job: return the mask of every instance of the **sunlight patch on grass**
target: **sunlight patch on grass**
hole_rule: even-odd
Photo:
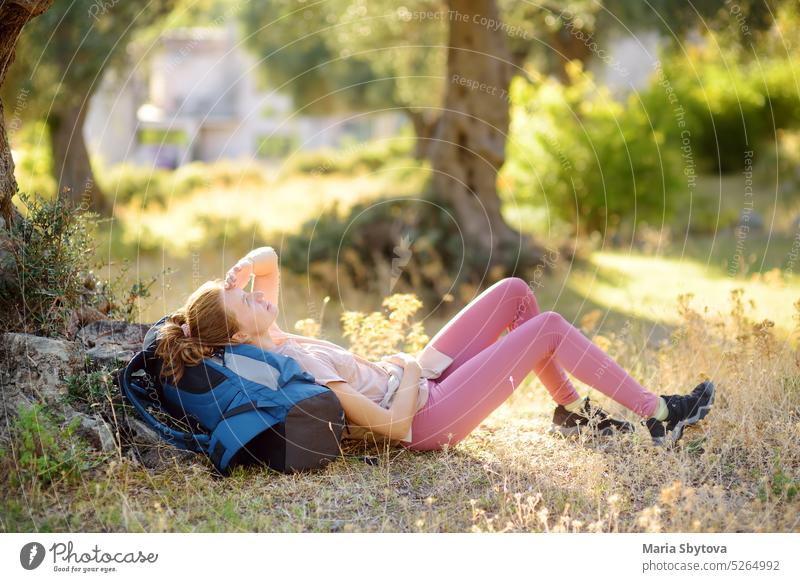
[[[567,284],[573,290],[608,308],[667,324],[675,324],[680,320],[675,308],[677,295],[688,293],[694,293],[693,305],[701,310],[708,306],[710,314],[728,310],[730,293],[734,288],[744,288],[745,298],[754,302],[750,315],[753,319],[760,320],[766,318],[775,322],[776,327],[785,333],[793,328],[793,302],[800,298],[800,286],[796,279],[780,284],[716,276],[702,263],[689,260],[606,252],[597,252],[592,255],[591,261],[599,271],[573,271]],[[615,285],[608,277],[609,271],[627,280],[625,285]]]

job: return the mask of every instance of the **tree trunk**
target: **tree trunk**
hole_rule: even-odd
[[[406,108],[406,112],[412,122],[415,132],[416,137],[415,148],[415,159],[420,160],[429,159],[431,148],[431,140],[434,135],[441,116],[425,110],[421,111],[415,111],[410,108]]]
[[[17,190],[17,184],[14,174],[14,164],[4,122],[4,111],[2,101],[0,99],[0,216],[5,227],[9,227],[14,219],[14,207],[12,203],[12,199]],[[1,42],[7,42],[3,39]]]
[[[109,205],[94,178],[86,145],[83,135],[83,130],[88,104],[88,99],[82,103],[63,105],[50,114],[47,120],[52,148],[54,177],[57,181],[59,195],[67,198],[74,204],[105,215],[110,213]]]
[[[517,264],[532,265],[544,255],[529,239],[509,226],[502,216],[496,185],[497,172],[505,162],[505,145],[509,127],[509,88],[512,75],[511,57],[502,28],[496,30],[473,19],[475,15],[490,22],[500,20],[495,0],[449,0],[450,18],[447,69],[447,87],[444,108],[431,149],[431,160],[434,171],[433,180],[437,196],[453,210],[464,237],[465,251],[488,268],[499,264],[512,271]]]
[[[20,33],[23,27],[27,22],[46,11],[51,5],[54,0],[8,0],[0,2],[0,87],[3,83],[8,69],[15,57],[15,46]],[[17,191],[17,184],[14,174],[14,164],[4,121],[4,108],[0,99],[0,214],[6,227],[10,226],[14,217],[14,212],[12,200]]]

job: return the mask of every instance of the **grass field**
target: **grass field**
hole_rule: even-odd
[[[227,481],[217,478],[203,457],[153,474],[119,454],[71,481],[55,482],[45,487],[6,457],[4,471],[13,470],[23,480],[15,486],[4,485],[0,525],[4,531],[641,531],[799,531],[800,522],[800,378],[793,347],[775,336],[774,329],[750,318],[747,292],[731,294],[716,314],[694,309],[685,299],[670,306],[674,327],[665,342],[655,347],[646,340],[651,324],[641,320],[621,334],[609,330],[592,337],[643,384],[661,393],[685,392],[707,376],[719,386],[716,407],[702,423],[689,429],[676,449],[653,449],[643,430],[604,443],[566,440],[546,434],[552,405],[536,377],[530,375],[510,398],[459,445],[437,452],[414,453],[382,442],[344,441],[344,454],[376,456],[376,466],[347,456],[317,474],[282,475],[263,469],[238,469]],[[622,416],[631,416],[595,392],[591,396]],[[800,314],[785,312],[787,319]]]

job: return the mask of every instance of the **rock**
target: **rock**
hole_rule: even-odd
[[[187,466],[192,463],[200,461],[201,456],[196,453],[186,450],[178,449],[164,443],[155,446],[143,448],[141,447],[137,448],[139,455],[139,460],[145,467],[154,471],[160,471],[169,467],[180,466]]]
[[[102,367],[111,368],[123,365],[132,358],[135,352],[118,348],[110,345],[101,345],[86,350],[86,357],[92,362],[95,367]]]
[[[86,351],[86,355],[96,366],[114,367],[126,364],[134,354],[141,350],[145,334],[151,326],[144,324],[138,324],[109,320],[99,320],[88,324],[78,331],[76,337]]]
[[[72,311],[67,331],[67,335],[70,339],[74,339],[80,329],[87,325],[96,321],[106,319],[106,314],[92,307],[86,307],[86,306]]]
[[[155,431],[142,421],[136,418],[129,417],[127,420],[127,424],[132,436],[132,440],[141,444],[148,445],[155,445],[160,443],[161,439]]]
[[[112,430],[108,423],[99,415],[90,416],[70,409],[65,412],[65,425],[70,423],[76,416],[81,418],[81,424],[75,432],[86,439],[94,449],[104,452],[111,452],[116,450],[116,441]]]
[[[170,466],[185,465],[198,461],[200,457],[197,453],[172,446],[161,439],[155,431],[142,421],[137,418],[129,416],[126,421],[132,445],[129,457],[139,462],[145,467],[152,470],[162,470]]]
[[[5,398],[13,398],[20,394],[30,401],[36,401],[54,405],[60,404],[66,394],[65,378],[83,371],[84,361],[77,346],[73,342],[20,333],[5,333],[0,338],[0,359],[2,374],[0,381]]]
[[[84,367],[84,361],[77,345],[71,342],[21,333],[5,333],[0,336],[0,426],[0,432],[5,432],[11,424],[10,420],[16,417],[20,406],[29,407],[35,403],[43,403],[64,414],[74,412],[66,403],[65,398],[67,391],[66,378],[81,372]]]
[[[86,372],[86,356],[93,358],[96,365],[123,363],[141,348],[143,337],[150,326],[105,320],[89,324],[80,330],[76,342],[18,333],[0,334],[0,434],[11,425],[10,419],[16,417],[18,406],[22,404],[29,406],[37,402],[49,405],[63,417],[64,426],[79,416],[80,425],[75,432],[86,439],[97,451],[112,452],[116,450],[118,436],[124,454],[150,470],[162,470],[169,467],[203,461],[200,455],[168,445],[141,420],[129,414],[121,420],[120,427],[126,435],[117,435],[117,428],[99,414],[92,415],[77,411],[67,403],[67,378]],[[117,394],[113,398],[123,398]]]

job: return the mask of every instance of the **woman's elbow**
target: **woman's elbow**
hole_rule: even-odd
[[[407,417],[392,420],[390,424],[390,429],[387,433],[388,437],[393,440],[399,440],[406,436],[412,425],[413,418],[406,416]]]

